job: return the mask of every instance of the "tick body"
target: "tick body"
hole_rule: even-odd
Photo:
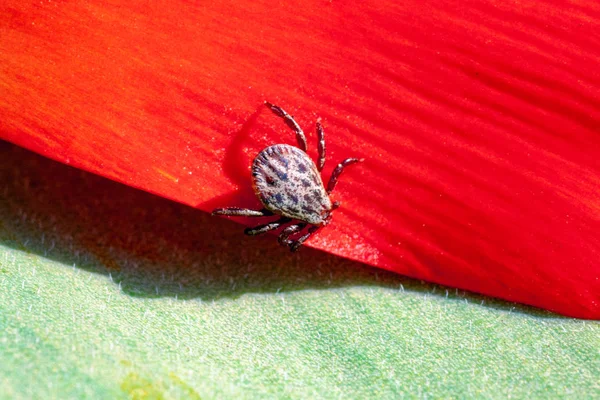
[[[277,144],[264,149],[255,159],[252,166],[253,188],[264,207],[274,213],[293,219],[301,220],[313,225],[326,225],[328,215],[332,209],[332,203],[326,191],[316,166],[304,151],[292,146],[284,144]]]
[[[255,193],[265,208],[260,211],[233,207],[214,209],[213,215],[261,217],[279,215],[279,219],[269,223],[245,230],[246,235],[257,235],[273,230],[290,223],[279,235],[279,243],[295,251],[312,235],[320,228],[327,225],[331,219],[332,211],[339,207],[339,202],[331,202],[329,195],[333,190],[341,173],[346,166],[364,160],[355,158],[349,158],[338,164],[331,176],[326,189],[320,175],[325,162],[325,147],[324,132],[321,124],[317,121],[317,128],[319,157],[317,166],[306,153],[306,138],[301,128],[290,115],[278,106],[265,102],[266,106],[275,114],[283,119],[286,124],[295,132],[299,147],[282,144],[276,144],[268,147],[261,151],[254,160],[252,166],[252,182]],[[308,226],[306,233],[301,232]]]

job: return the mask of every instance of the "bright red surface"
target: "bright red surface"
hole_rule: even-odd
[[[309,242],[311,246],[407,275],[529,304],[577,317],[600,318],[600,142],[600,4],[588,1],[469,1],[425,0],[348,2],[311,0],[302,2],[244,1],[196,2],[172,1],[47,1],[37,2],[6,1],[0,8],[0,137],[60,161],[208,211],[217,206],[260,206],[251,191],[249,167],[255,154],[270,143],[296,143],[292,132],[261,104],[267,99],[294,114],[309,136],[310,155],[316,156],[315,120],[321,116],[326,131],[329,154],[325,177],[339,160],[349,156],[365,157],[366,161],[345,171],[334,196],[343,203],[330,226]]]

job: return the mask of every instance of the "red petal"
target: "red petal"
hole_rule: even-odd
[[[528,2],[517,5],[500,1],[381,1],[352,3],[313,1],[284,3],[268,1],[217,2],[206,5],[184,2],[38,2],[27,6],[14,0],[0,7],[0,136],[47,156],[207,211],[217,206],[259,206],[250,187],[249,166],[256,152],[276,142],[296,143],[291,130],[261,105],[267,99],[289,110],[309,134],[310,154],[315,155],[314,122],[321,116],[326,131],[329,156],[325,177],[337,161],[353,155],[367,160],[345,171],[334,197],[344,202],[331,223],[309,245],[403,274],[529,304],[577,317],[600,318],[600,195],[598,130],[600,126],[600,6],[594,2]]]

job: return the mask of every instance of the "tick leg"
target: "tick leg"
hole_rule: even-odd
[[[282,118],[288,127],[295,131],[298,144],[299,148],[306,152],[307,150],[307,141],[304,132],[298,124],[293,118],[293,117],[280,107],[265,101],[265,105],[270,108],[273,113]]]
[[[212,211],[212,215],[238,216],[257,217],[268,216],[272,216],[273,214],[272,212],[266,209],[259,210],[255,210],[233,207],[229,207],[225,208],[218,208]]]
[[[294,242],[291,240],[289,240],[289,236],[302,230],[308,224],[304,223],[299,223],[297,224],[291,225],[284,229],[280,234],[278,238],[278,242],[283,246],[289,246]]]
[[[299,238],[290,245],[290,249],[292,252],[296,252],[303,243],[310,237],[320,229],[320,226],[313,226],[309,228],[307,233]]]
[[[246,228],[244,233],[251,236],[263,234],[269,231],[273,230],[286,223],[292,220],[286,217],[281,218],[272,222],[252,228]]]
[[[325,144],[324,131],[319,121],[318,120],[316,124],[316,128],[318,139],[318,155],[319,155],[317,167],[319,172],[323,169],[325,163],[326,157],[326,148]]]
[[[364,159],[352,158],[348,158],[336,166],[336,167],[332,174],[328,183],[327,189],[327,193],[330,194],[334,189],[337,183],[339,177],[343,171],[346,166],[356,163],[364,161]]]

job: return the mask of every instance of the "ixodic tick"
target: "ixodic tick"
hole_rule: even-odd
[[[287,223],[293,222],[280,232],[278,240],[281,245],[289,247],[292,252],[296,251],[311,235],[330,222],[333,210],[340,206],[340,201],[332,202],[329,196],[334,189],[340,175],[346,166],[365,160],[350,157],[337,165],[332,174],[326,189],[320,175],[325,163],[326,154],[324,131],[320,123],[316,122],[316,130],[318,138],[318,165],[306,154],[307,144],[305,134],[293,117],[280,107],[265,101],[266,106],[275,114],[283,119],[287,126],[295,131],[298,147],[285,144],[275,144],[264,149],[255,158],[251,167],[254,191],[264,207],[261,211],[234,207],[214,209],[213,215],[257,217],[280,215],[279,219],[269,223],[246,229],[244,234],[251,235],[262,234],[278,228]],[[302,230],[309,225],[306,233],[302,234]]]

